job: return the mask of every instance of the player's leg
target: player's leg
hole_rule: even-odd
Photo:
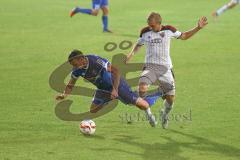
[[[108,25],[109,24],[108,21],[109,10],[108,5],[108,0],[101,0],[101,6],[100,6],[103,13],[102,16],[103,31],[104,32],[112,33],[113,32],[109,30]]]
[[[103,0],[92,0],[92,13],[90,13],[94,16],[98,16],[100,8],[101,8],[101,1]]]
[[[111,101],[111,92],[102,90],[96,90],[95,94],[94,95],[90,109],[91,114],[92,113],[95,113],[102,109],[104,106],[105,105],[110,101]]]
[[[158,80],[157,77],[158,77],[162,74],[166,73],[167,70],[169,70],[165,67],[160,65],[154,64],[146,64],[139,80],[139,85],[138,89],[140,91],[138,92],[140,97],[141,97],[148,101],[149,105],[152,106],[154,105],[159,97],[162,97],[163,93],[162,92],[158,90],[156,92],[149,94],[151,93],[147,93],[148,91],[149,86],[154,83]]]
[[[138,97],[135,102],[130,103],[134,105],[135,105],[135,106],[144,111],[145,111],[146,114],[148,118],[149,122],[152,127],[154,127],[158,124],[157,123],[155,116],[152,114],[151,109],[148,102],[140,97]],[[133,96],[129,96],[129,98],[131,97]],[[133,95],[136,96],[137,98],[137,95]],[[133,98],[131,99],[136,99],[134,98]]]
[[[126,104],[130,104],[134,105],[140,109],[145,111],[149,119],[149,122],[151,126],[155,127],[157,123],[154,116],[151,112],[151,110],[148,102],[142,98],[140,98],[137,94],[133,92],[126,82],[125,80],[121,79],[120,84],[118,90],[119,97],[117,98],[120,100],[124,103]]]
[[[160,91],[161,89],[164,95],[164,100],[163,104],[164,108],[161,111],[162,126],[165,130],[168,126],[168,116],[173,107],[175,98],[175,88],[174,75],[172,71],[173,70],[168,70],[165,74],[160,76],[159,78],[160,84]]]
[[[136,100],[135,104],[138,108],[145,111],[147,116],[148,116],[148,119],[151,126],[154,127],[157,125],[157,122],[155,117],[152,113],[148,102],[140,97]]]
[[[71,12],[70,13],[70,17],[72,17],[76,14],[79,13],[91,15],[96,16],[98,15],[100,8],[100,6],[101,0],[92,0],[92,9],[88,8],[77,7],[73,8]]]
[[[226,4],[220,8],[216,11],[214,13],[213,11],[213,15],[212,13],[213,17],[217,17],[221,15],[221,14],[227,10],[232,8],[236,6],[239,2],[239,0],[232,0],[227,4]]]
[[[144,97],[148,94],[147,93],[149,86],[153,83],[157,81],[157,77],[156,74],[153,69],[155,67],[152,65],[145,65],[145,66],[142,73],[140,78],[139,81],[138,90],[139,96],[143,98]]]
[[[173,107],[175,98],[175,95],[167,95],[163,98],[165,99],[164,102],[164,112],[167,114],[169,114]]]
[[[112,33],[111,29],[110,31],[108,25],[109,24],[108,20],[109,22],[108,17],[109,10],[107,6],[102,6],[104,7],[101,7],[103,13],[102,17],[103,31],[104,32]]]

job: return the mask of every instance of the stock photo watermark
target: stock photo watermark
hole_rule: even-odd
[[[119,117],[119,120],[123,123],[127,123],[131,124],[132,123],[148,121],[148,116],[142,112],[138,111],[136,112],[121,112],[118,117]],[[169,121],[180,122],[192,122],[193,118],[192,117],[192,109],[190,109],[185,112],[181,113],[173,113],[169,114],[168,119]],[[157,121],[162,121],[162,116],[161,109],[159,112],[154,114],[156,118]]]
[[[123,53],[111,54],[113,55],[111,64],[119,69],[122,78],[124,78],[130,87],[134,87],[138,86],[140,75],[136,77],[132,78],[126,78],[128,73],[142,71],[145,63],[131,63],[127,64],[125,63],[126,57],[125,52],[133,46],[133,42],[126,40],[124,40],[119,43],[111,42],[105,43],[104,48],[105,52],[114,52],[118,47]],[[118,104],[118,99],[114,99],[102,107],[98,112],[94,113],[87,111],[83,113],[71,113],[70,109],[73,102],[72,100],[67,99],[61,101],[56,104],[55,109],[55,113],[58,118],[65,121],[80,121],[86,119],[93,119],[104,115],[110,112],[116,108]],[[52,89],[59,93],[63,92],[66,86],[64,81],[69,75],[72,71],[72,66],[67,61],[56,68],[52,73],[49,78],[49,84]],[[89,97],[93,97],[97,89],[88,88],[83,85],[79,86],[74,86],[71,95],[75,95]],[[149,93],[157,92],[159,84],[154,84],[151,86],[156,86],[156,89],[150,90],[147,92]],[[84,81],[85,84],[90,82]],[[90,107],[90,102],[89,105]]]

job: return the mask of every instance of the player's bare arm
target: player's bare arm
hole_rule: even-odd
[[[120,73],[118,69],[112,65],[109,65],[107,69],[107,71],[111,72],[113,76],[113,89],[111,94],[112,98],[113,99],[118,97],[118,88],[120,81]]]
[[[56,96],[56,100],[63,100],[64,99],[71,93],[74,86],[77,80],[72,78],[71,78],[68,83],[63,93],[59,95]]]
[[[140,49],[142,45],[136,44],[135,44],[133,48],[129,54],[127,56],[125,63],[128,63],[131,59],[135,53],[137,53]]]
[[[228,4],[228,8],[231,9],[238,5],[238,3],[229,2]]]
[[[208,24],[207,19],[206,17],[201,17],[198,22],[198,25],[196,27],[189,31],[185,32],[184,31],[180,37],[180,39],[185,40],[189,39],[191,37],[203,28]]]

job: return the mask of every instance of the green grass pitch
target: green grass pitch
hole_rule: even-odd
[[[102,34],[101,23],[101,17],[92,17],[84,15],[78,15],[69,19],[69,12],[74,6],[79,5],[87,7],[91,7],[91,0],[70,1],[66,0],[44,0],[40,1],[28,0],[0,0],[0,72],[0,108],[0,160],[82,160],[99,159],[114,160],[118,159],[135,160],[200,160],[204,159],[211,160],[240,160],[240,110],[239,106],[240,100],[240,76],[239,72],[240,64],[240,30],[240,12],[239,7],[225,13],[216,22],[211,19],[211,12],[226,3],[228,0],[211,1],[207,0],[146,0],[110,0],[110,25],[115,34]],[[55,104],[54,97],[57,93],[49,87],[48,79],[53,70],[65,61],[69,51],[75,48],[80,49],[86,53],[97,53],[101,56],[111,59],[113,55],[120,53],[127,54],[130,50],[117,49],[111,52],[104,51],[104,45],[109,41],[119,43],[124,40],[135,42],[142,27],[146,25],[146,16],[151,11],[157,11],[161,13],[164,24],[170,24],[176,27],[182,32],[195,26],[199,17],[205,14],[209,19],[209,25],[188,41],[173,40],[171,46],[171,56],[173,60],[176,78],[177,92],[174,110],[175,120],[172,119],[168,130],[163,130],[159,125],[155,128],[151,128],[147,121],[135,121],[130,124],[121,119],[126,113],[136,115],[139,111],[138,109],[120,104],[115,110],[104,116],[94,120],[98,126],[94,136],[86,137],[79,133],[78,122],[68,122],[58,119],[54,112]],[[91,101],[91,97],[71,96],[68,98],[75,100],[71,109],[74,113],[87,111]],[[144,49],[133,58],[132,62],[142,62],[144,58]],[[157,114],[162,106],[162,99],[151,109]],[[183,115],[193,118],[190,120],[179,116]],[[81,80],[77,85],[84,85]]]

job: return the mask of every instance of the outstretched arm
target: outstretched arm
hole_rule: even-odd
[[[112,100],[113,99],[118,97],[118,88],[120,81],[120,71],[115,67],[111,65],[109,65],[107,69],[107,71],[111,72],[113,76],[113,88],[111,96]]]
[[[142,45],[140,45],[137,43],[136,43],[131,51],[127,56],[127,58],[125,62],[126,63],[128,63],[135,53],[137,53],[140,49]]]
[[[71,78],[68,83],[63,93],[59,95],[56,96],[56,100],[62,100],[68,96],[71,92],[76,82],[76,79]]]
[[[208,24],[207,19],[206,17],[202,17],[198,22],[198,23],[197,27],[193,28],[192,30],[185,32],[182,33],[182,34],[179,38],[183,40],[186,40],[193,36],[193,35],[203,28]]]

